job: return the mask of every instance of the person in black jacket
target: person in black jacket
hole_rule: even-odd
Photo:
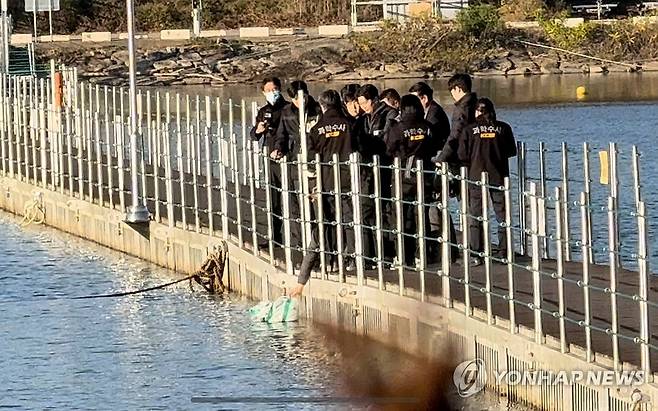
[[[409,93],[416,95],[420,100],[424,108],[425,118],[432,126],[432,130],[434,137],[435,147],[427,147],[435,153],[442,148],[450,133],[450,124],[447,115],[444,110],[433,98],[433,90],[426,82],[418,82],[409,89]]]
[[[422,104],[418,97],[410,94],[402,97],[400,120],[392,125],[387,132],[387,153],[390,158],[399,158],[402,169],[402,192],[405,202],[421,201],[429,206],[431,202],[431,179],[424,177],[425,187],[425,198],[417,199],[417,174],[410,169],[415,168],[418,160],[422,161],[424,171],[433,171],[435,165],[431,162],[432,152],[431,148],[436,146],[435,138],[432,133],[432,124],[424,119],[425,115]],[[411,235],[417,232],[418,215],[416,206],[407,203],[403,205],[404,226],[404,233]],[[404,253],[405,265],[411,267],[415,266],[415,258],[417,251],[416,239],[405,235],[404,240]],[[423,217],[425,221],[425,227],[429,227],[429,210],[426,210]]]
[[[289,194],[288,199],[291,220],[300,217],[300,204],[298,194],[293,192],[300,190],[300,178],[296,162],[303,159],[299,156],[301,152],[301,140],[299,107],[304,103],[306,123],[302,126],[308,131],[317,121],[321,112],[320,108],[316,101],[309,95],[306,83],[302,81],[293,81],[286,90],[292,102],[282,109],[280,120],[271,149],[270,157],[274,163],[286,156],[288,163],[287,169]],[[290,224],[291,234],[291,247],[299,247],[301,243],[301,224],[292,220]],[[272,169],[278,172],[273,175],[271,183],[278,191],[282,187],[280,167],[275,165]],[[299,261],[299,253],[294,249],[293,254],[295,260]],[[274,214],[283,217],[280,210],[273,210]],[[303,96],[299,98],[300,90]],[[278,226],[283,227],[281,222]]]
[[[417,96],[420,100],[425,111],[425,119],[432,124],[432,130],[434,138],[434,145],[428,148],[433,153],[438,152],[444,145],[450,133],[450,124],[447,115],[444,110],[433,98],[433,90],[426,82],[418,82],[409,89],[409,92]],[[438,207],[435,206],[430,208],[430,224],[428,229],[432,237],[437,237],[441,235],[441,226],[442,218]],[[436,243],[431,243],[428,254],[428,262],[431,263],[438,261],[440,254],[440,244]],[[441,177],[437,175],[432,180],[437,180],[434,189],[436,198],[441,198],[441,189],[438,183]],[[450,227],[451,239],[455,240],[456,234],[451,217],[450,219]],[[456,258],[457,253],[455,249],[453,252]]]
[[[342,256],[354,254],[354,230],[346,225],[353,221],[352,202],[350,196],[343,196],[340,203],[341,211],[341,224],[337,226],[333,225],[337,218],[335,195],[329,194],[340,188],[340,193],[347,193],[351,191],[351,183],[349,165],[341,166],[339,187],[335,187],[334,180],[334,167],[328,164],[332,161],[334,153],[338,155],[338,159],[341,163],[348,161],[351,153],[355,152],[356,137],[354,133],[354,120],[344,112],[340,95],[334,90],[327,90],[320,95],[319,102],[323,113],[318,122],[311,130],[309,134],[309,157],[314,158],[316,153],[320,155],[321,169],[320,179],[322,188],[322,193],[316,193],[315,201],[322,201],[323,207],[323,214],[318,219],[324,222],[324,229],[325,249],[333,258],[326,258],[330,266],[335,265],[333,251],[337,251],[337,230],[343,230],[343,245]],[[298,285],[291,291],[290,296],[300,295],[310,277],[310,273],[319,260],[319,231],[317,225],[312,231],[311,242],[307,253],[303,260],[298,278]],[[354,266],[351,260],[348,265]]]
[[[259,109],[256,118],[256,125],[251,129],[250,134],[252,140],[259,141],[259,145],[265,150],[269,150],[273,145],[283,109],[290,104],[281,94],[281,83],[279,79],[275,77],[264,78],[261,84],[262,91],[268,103]],[[274,214],[273,221],[273,241],[277,244],[283,244],[282,227],[282,219],[278,216],[282,216],[282,202],[280,192],[274,188],[280,186],[280,171],[278,163],[274,162],[270,162],[270,181],[278,184],[272,184],[270,190],[271,206]],[[267,248],[267,242],[264,241],[258,245],[262,248]]]
[[[361,85],[352,83],[344,86],[341,90],[341,97],[343,105],[346,111],[349,115],[355,119],[360,117],[363,113],[359,104],[357,100],[357,93]]]
[[[386,155],[386,145],[384,139],[385,131],[398,115],[397,110],[379,100],[379,94],[377,88],[371,84],[366,84],[360,88],[357,94],[358,103],[364,112],[363,116],[359,119],[358,136],[359,152],[364,163],[371,162],[374,155],[379,156],[381,165],[389,165],[390,162]],[[376,225],[375,203],[373,199],[363,197],[361,205],[364,225],[371,227]],[[371,167],[361,167],[361,186],[363,195],[374,194],[374,174]],[[375,257],[375,231],[366,228],[363,233],[364,253],[369,258]],[[390,198],[390,170],[384,168],[380,170],[381,192],[382,198]],[[387,238],[384,245],[386,255],[391,247],[391,240]],[[386,208],[390,204],[384,203],[382,207]],[[383,221],[383,225],[387,225],[387,221]],[[384,213],[386,217],[390,213]]]
[[[455,102],[455,107],[452,114],[450,134],[446,142],[442,147],[440,152],[435,159],[436,163],[446,162],[453,167],[453,171],[458,171],[460,165],[457,152],[459,144],[460,137],[465,126],[475,121],[475,107],[477,100],[477,94],[471,91],[472,87],[472,82],[471,77],[467,74],[456,74],[448,80],[448,86],[451,94]]]
[[[458,155],[461,162],[468,165],[468,179],[480,181],[483,172],[488,172],[489,186],[503,186],[505,177],[509,177],[509,167],[508,160],[516,155],[516,144],[511,127],[506,123],[497,120],[494,106],[490,99],[482,98],[477,101],[476,108],[476,120],[463,129],[458,150]],[[507,242],[505,228],[501,225],[505,220],[505,204],[503,191],[494,189],[488,189],[498,224],[498,249],[497,256],[505,258],[507,254]],[[469,227],[470,250],[480,252],[484,251],[482,222],[475,218],[471,217]],[[471,184],[469,188],[469,215],[474,216],[482,216],[482,186]],[[470,259],[473,266],[483,263],[478,257],[474,257]]]
[[[256,125],[251,129],[250,134],[252,140],[259,141],[261,147],[272,146],[280,120],[282,111],[289,103],[281,94],[281,81],[276,77],[270,77],[263,79],[261,84],[262,92],[265,97],[267,104],[259,109],[256,118]]]

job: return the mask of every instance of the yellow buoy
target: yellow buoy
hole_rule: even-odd
[[[576,90],[576,95],[577,99],[583,99],[586,97],[587,93],[587,89],[583,86],[579,86]]]

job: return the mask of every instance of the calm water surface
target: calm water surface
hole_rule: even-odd
[[[288,403],[272,404],[237,403],[212,405],[191,403],[192,397],[238,397],[311,398],[347,395],[341,371],[345,365],[342,354],[325,341],[327,337],[311,324],[305,322],[282,325],[267,325],[251,321],[245,310],[256,303],[234,296],[214,297],[202,292],[191,292],[186,283],[155,292],[119,298],[74,300],[69,297],[133,290],[165,283],[181,277],[174,273],[45,227],[20,227],[18,218],[0,212],[0,365],[0,408],[27,409],[91,409],[134,410],[139,409],[290,410],[366,410],[363,406]],[[465,411],[509,409],[496,400],[480,394],[463,406]],[[369,360],[390,365],[391,370],[399,374],[400,354],[378,346]]]

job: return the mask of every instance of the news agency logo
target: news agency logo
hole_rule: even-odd
[[[456,368],[453,374],[453,381],[458,393],[461,397],[466,398],[476,394],[484,388],[487,379],[487,375],[484,361],[480,359],[475,359],[460,363]]]

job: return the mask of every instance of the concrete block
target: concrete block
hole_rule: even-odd
[[[199,37],[204,38],[227,37],[227,33],[226,30],[202,30],[200,33]]]
[[[349,25],[325,25],[318,27],[318,34],[321,36],[343,36],[349,34]]]
[[[191,33],[189,29],[181,29],[177,30],[161,30],[160,35],[161,40],[189,40],[191,37]]]
[[[32,42],[32,35],[30,34],[12,34],[11,37],[11,44],[14,45],[21,45],[28,44]]]
[[[368,25],[352,27],[352,31],[355,32],[361,32],[361,33],[365,32],[369,32],[380,31],[382,27],[378,24],[371,24],[373,25]]]
[[[239,29],[239,36],[243,38],[252,37],[269,37],[269,27],[244,27]]]
[[[66,42],[71,41],[71,36],[69,35],[52,35],[54,36],[49,36],[47,37],[51,37],[51,41],[54,42]]]
[[[82,42],[111,42],[112,38],[111,32],[82,32]]]
[[[535,21],[521,21],[517,22],[506,22],[506,26],[510,28],[523,29],[534,28],[538,28],[539,26],[539,22]]]
[[[571,28],[580,26],[580,25],[584,24],[584,18],[568,18],[564,20],[564,23],[565,27],[571,27]]]

